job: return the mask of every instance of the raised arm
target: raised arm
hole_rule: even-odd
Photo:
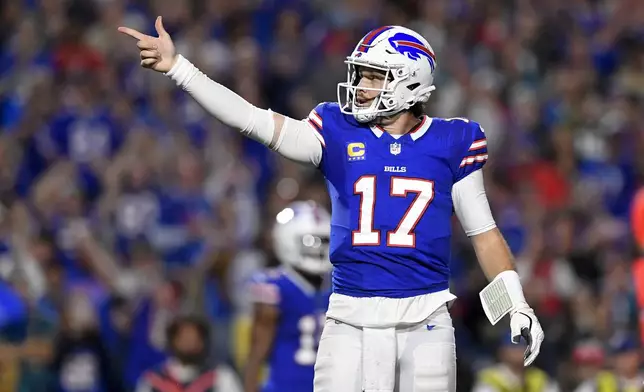
[[[244,135],[263,144],[287,158],[296,161],[316,165],[320,163],[322,155],[322,145],[315,131],[304,121],[296,120],[272,111],[256,107],[237,94],[209,78],[185,58],[176,52],[172,39],[163,26],[161,17],[157,17],[155,24],[158,37],[149,36],[127,27],[119,27],[119,31],[138,40],[137,46],[140,50],[141,66],[166,74],[193,97],[205,110],[225,124],[240,131]]]

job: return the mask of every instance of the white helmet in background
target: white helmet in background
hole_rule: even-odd
[[[284,264],[311,274],[324,274],[330,271],[332,267],[329,258],[330,215],[324,208],[313,202],[298,201],[291,204],[277,214],[276,221],[273,231],[273,248],[278,259]]]
[[[425,103],[435,88],[433,84],[433,76],[436,66],[436,61],[434,51],[427,41],[419,34],[407,28],[399,26],[384,26],[371,31],[365,35],[345,62],[348,66],[347,81],[338,85],[338,102],[343,113],[353,115],[356,120],[363,123],[372,121],[379,117],[388,117],[410,108],[417,103]],[[381,92],[368,107],[361,107],[356,101],[359,79],[358,67],[365,67],[385,72],[385,82],[382,88],[374,88],[364,89]]]

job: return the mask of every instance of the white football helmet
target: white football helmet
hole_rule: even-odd
[[[276,223],[273,229],[273,248],[278,259],[284,264],[312,274],[323,274],[329,272],[332,267],[329,258],[330,216],[326,210],[314,202],[297,201],[291,204],[276,215]]]
[[[433,84],[433,76],[436,66],[436,61],[434,51],[427,41],[419,34],[407,28],[399,26],[384,26],[371,31],[365,35],[345,62],[348,66],[347,82],[337,84],[338,102],[343,113],[353,115],[357,121],[364,123],[372,121],[378,117],[387,117],[408,109],[418,102],[425,103],[435,88]],[[368,107],[361,107],[356,101],[359,79],[358,67],[365,67],[385,72],[385,81],[382,88],[364,88],[364,90],[379,91],[379,94]]]

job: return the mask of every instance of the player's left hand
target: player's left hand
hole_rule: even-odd
[[[526,305],[519,307],[512,312],[510,318],[510,323],[512,342],[518,344],[522,338],[526,340],[527,345],[524,357],[524,366],[530,366],[539,354],[541,345],[544,339],[544,332],[532,308]]]

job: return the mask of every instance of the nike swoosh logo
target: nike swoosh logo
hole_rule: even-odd
[[[435,325],[427,325],[426,327],[428,331],[430,331],[434,329]]]

